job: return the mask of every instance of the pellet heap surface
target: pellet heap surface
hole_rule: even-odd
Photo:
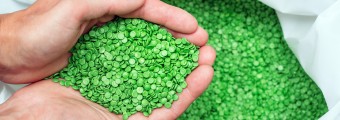
[[[296,58],[287,45],[284,39],[280,25],[274,10],[256,0],[193,0],[189,1],[183,0],[164,0],[168,3],[186,10],[195,16],[202,27],[208,31],[209,35],[209,44],[215,48],[217,53],[216,61],[214,65],[215,73],[212,83],[204,94],[195,101],[180,118],[180,120],[225,120],[248,119],[252,120],[261,119],[268,119],[272,120],[281,119],[299,120],[306,119],[316,119],[320,117],[328,110],[322,94],[320,90],[308,75],[304,72]]]
[[[123,114],[123,118],[126,119],[131,115],[137,112],[142,112],[146,117],[151,114],[153,109],[161,107],[171,108],[172,103],[179,99],[178,95],[187,85],[185,80],[186,76],[192,72],[192,70],[198,66],[198,58],[199,52],[198,47],[188,42],[185,38],[179,39],[175,39],[166,29],[162,28],[158,25],[139,19],[127,19],[119,18],[100,26],[96,26],[91,29],[88,34],[83,35],[73,49],[71,50],[72,56],[69,60],[69,65],[61,71],[52,76],[54,82],[58,82],[62,85],[77,90],[87,99],[99,104],[115,114]]]

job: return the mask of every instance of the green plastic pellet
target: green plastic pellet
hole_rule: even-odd
[[[162,39],[162,34],[160,33],[158,34],[157,35],[157,39]]]
[[[199,55],[193,55],[192,57],[193,61],[197,62],[199,57],[197,56]]]
[[[89,84],[90,81],[89,78],[84,78],[83,81],[84,86],[85,85]]]
[[[121,33],[121,32],[117,34],[118,39],[124,39],[125,38],[124,33]]]
[[[84,38],[86,41],[90,40],[90,36],[86,34],[85,36],[84,34]]]
[[[57,83],[58,81],[59,83],[59,79],[55,78],[53,78],[52,81]]]
[[[154,83],[155,79],[151,78],[149,78],[148,81],[149,85],[150,84]]]
[[[133,91],[132,93],[132,97],[138,97],[138,95],[137,91]]]
[[[145,116],[149,116],[150,114],[147,112],[143,112],[144,117]]]
[[[137,111],[141,111],[142,110],[142,106],[141,105],[137,105],[136,108]]]
[[[112,97],[114,101],[115,99],[116,101],[119,100],[119,96],[118,95],[115,95]]]
[[[121,56],[117,56],[116,58],[116,62],[117,61],[119,62],[123,60],[123,57]]]
[[[185,82],[184,82],[180,85],[183,89],[187,87],[187,83]]]
[[[134,59],[130,59],[129,62],[129,63],[133,65],[133,63],[134,65],[136,61]]]
[[[139,60],[138,60],[140,64],[142,64],[146,61],[145,60],[144,58],[139,58]]]
[[[130,57],[128,55],[124,55],[122,59],[125,60],[129,60]]]
[[[146,79],[147,78],[149,77],[151,73],[149,72],[144,72],[143,75]]]
[[[162,98],[160,101],[160,103],[164,104],[168,101],[167,100],[166,98]]]
[[[128,114],[123,114],[123,120],[127,120],[129,116]]]
[[[120,84],[122,81],[120,79],[116,79],[115,82],[116,84]]]
[[[134,56],[137,58],[140,58],[141,57],[141,53],[137,52],[135,54],[134,52]]]
[[[167,109],[171,108],[171,103],[169,102],[167,102],[164,104],[165,108],[169,108]]]
[[[186,69],[182,69],[184,68],[180,69],[180,74],[182,74],[182,75],[186,74]]]
[[[142,100],[143,98],[143,96],[142,95],[138,95],[137,98],[138,100]]]
[[[157,87],[155,84],[152,84],[151,86],[151,90],[152,89],[154,90],[158,88]]]
[[[143,87],[138,87],[137,89],[137,93],[143,93],[144,90]]]
[[[105,93],[105,98],[110,98],[111,96],[112,95],[108,92]]]
[[[167,54],[167,51],[164,50],[160,52],[160,55],[163,57],[167,56],[168,52]]]
[[[110,53],[106,52],[104,52],[104,54],[106,57],[106,59],[111,60],[113,59],[113,57]]]
[[[175,100],[175,101],[179,99],[179,96],[175,94],[174,96],[173,94],[173,100]]]
[[[174,46],[170,46],[169,48],[169,52],[172,52],[170,53],[175,52],[176,48]]]
[[[135,31],[131,31],[130,33],[130,37],[134,38],[136,36],[136,32]]]
[[[142,101],[142,106],[147,106],[149,103],[150,102],[144,99]]]
[[[167,87],[172,87],[173,86],[173,82],[171,81],[167,81],[166,84]]]
[[[183,90],[183,88],[181,87],[177,87],[176,90],[176,92],[181,93]]]

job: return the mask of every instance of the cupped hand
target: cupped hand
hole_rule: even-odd
[[[212,80],[213,72],[212,65],[215,59],[215,52],[212,47],[206,46],[208,38],[207,33],[199,26],[193,16],[178,8],[166,4],[157,0],[127,0],[123,1],[105,0],[70,0],[66,1],[54,0],[40,0],[27,10],[5,15],[0,15],[0,43],[1,48],[0,53],[1,58],[7,58],[0,60],[0,80],[11,83],[27,83],[39,80],[56,72],[66,66],[70,55],[68,52],[76,42],[80,35],[90,29],[93,25],[106,22],[112,20],[115,15],[128,18],[141,18],[161,25],[168,29],[175,37],[184,37],[194,44],[200,46],[199,65],[186,79],[188,85],[179,96],[178,101],[175,101],[170,109],[163,108],[155,109],[149,117],[144,117],[141,113],[137,113],[131,116],[130,119],[145,119],[170,120],[175,119],[184,112],[187,107],[204,91]],[[121,119],[122,115],[115,115],[99,105],[87,100],[76,91],[59,85],[48,80],[44,80],[32,84],[18,91],[8,100],[4,104],[0,105],[0,119]]]
[[[51,81],[52,80],[44,80],[32,84],[19,90],[8,100],[4,104],[0,105],[0,119],[4,119],[8,120],[15,119],[38,120],[48,119],[49,120],[84,120],[94,120],[105,119],[109,120],[122,119],[122,115],[118,115],[111,113],[106,109],[99,105],[88,100],[81,96],[79,92],[74,90],[71,88],[67,88]],[[201,95],[203,91],[207,88],[213,77],[213,70],[211,66],[213,64],[215,57],[215,52],[210,46],[204,46],[200,48],[199,65],[186,79],[188,85],[179,96],[179,99],[173,103],[172,107],[169,109],[163,107],[154,110],[149,117],[145,117],[142,113],[136,113],[128,118],[132,120],[144,120],[148,119],[153,120],[173,120],[180,116],[189,106],[195,99]],[[195,41],[199,43],[203,41]]]
[[[71,55],[68,52],[74,45],[82,34],[90,29],[93,25],[106,22],[112,20],[115,15],[128,18],[141,18],[161,25],[171,31],[175,37],[185,37],[191,42],[201,47],[201,50],[211,51],[202,57],[208,60],[207,64],[211,65],[213,61],[215,54],[212,48],[204,46],[207,43],[208,35],[202,28],[198,26],[195,18],[183,10],[166,4],[158,0],[69,0],[39,0],[29,8],[25,10],[5,15],[0,15],[0,68],[0,80],[10,83],[26,83],[35,82],[44,78],[64,68],[68,63],[68,59]]]

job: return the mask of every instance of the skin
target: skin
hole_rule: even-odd
[[[119,16],[127,18],[141,18],[161,25],[168,29],[175,37],[185,37],[195,45],[200,46],[199,65],[186,79],[189,86],[179,95],[179,100],[173,103],[171,109],[162,108],[154,110],[149,117],[145,117],[139,112],[128,119],[168,119],[170,120],[175,119],[184,112],[189,105],[207,88],[213,77],[213,70],[212,66],[215,59],[215,52],[213,48],[206,45],[208,38],[207,32],[203,29],[199,27],[195,18],[185,11],[156,0],[58,0],[40,0],[30,7],[30,8],[10,14],[0,15],[0,80],[9,83],[34,83],[19,90],[8,100],[4,104],[0,105],[0,119],[87,119],[121,119],[122,115],[116,115],[111,113],[104,108],[82,97],[79,92],[59,85],[47,80],[39,81],[42,79],[60,70],[65,67],[70,56],[68,52],[77,41],[80,35],[86,32],[95,24],[101,24],[106,22],[112,20],[114,16]]]

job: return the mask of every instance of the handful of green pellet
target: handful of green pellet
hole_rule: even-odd
[[[52,76],[54,82],[58,82],[62,85],[67,87],[71,86],[74,89],[80,91],[81,95],[87,99],[99,104],[111,111],[117,114],[123,114],[123,118],[126,119],[131,115],[137,112],[141,112],[146,116],[150,115],[153,109],[164,106],[169,109],[174,101],[180,97],[176,94],[181,92],[187,85],[185,78],[192,70],[198,66],[198,47],[190,43],[185,39],[176,39],[167,31],[158,25],[139,19],[127,19],[119,18],[99,27],[93,27],[91,31],[87,34],[83,35],[75,46],[71,51],[73,55],[69,60],[69,65],[61,71]]]

